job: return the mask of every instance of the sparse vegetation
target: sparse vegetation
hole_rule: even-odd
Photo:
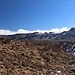
[[[60,42],[61,44],[61,45],[66,41],[62,42],[64,41],[56,41],[40,40],[33,40],[29,41],[17,40],[4,39],[0,39],[0,75],[74,75],[75,73],[75,56],[73,54],[69,54],[65,52],[63,52],[64,50],[62,52],[63,47],[61,50],[60,46]]]

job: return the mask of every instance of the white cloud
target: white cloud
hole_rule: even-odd
[[[0,35],[9,35],[21,33],[31,33],[35,32],[44,33],[45,32],[50,33],[48,32],[60,33],[64,31],[68,31],[70,29],[66,27],[62,27],[64,28],[54,28],[50,30],[38,30],[40,29],[31,31],[28,30],[20,29],[16,31],[7,30],[1,29],[0,30]]]
[[[70,29],[66,27],[62,27],[64,28],[55,28],[51,29],[51,32],[58,33],[60,33],[64,31],[68,31]]]

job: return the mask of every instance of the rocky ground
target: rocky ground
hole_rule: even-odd
[[[2,39],[1,37],[0,42],[0,75],[75,75],[75,55],[64,52],[64,50],[61,50],[64,48],[60,48],[60,44],[62,44],[62,41],[61,43],[57,41],[58,42],[54,41],[50,41],[42,40],[28,41],[18,40]]]

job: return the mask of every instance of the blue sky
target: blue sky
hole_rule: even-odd
[[[18,29],[33,30],[38,30],[36,29],[43,30],[49,30],[53,28],[59,28],[66,27],[68,28],[75,27],[75,0],[0,0],[0,29],[15,31],[20,30]]]

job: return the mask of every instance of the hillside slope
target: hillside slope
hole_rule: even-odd
[[[61,48],[60,48],[58,44],[60,42],[56,41],[55,42],[53,41],[40,40],[26,41],[18,40],[2,39],[1,37],[0,42],[0,75],[74,75],[75,73],[75,56],[71,54],[69,54],[65,52],[63,52]]]

